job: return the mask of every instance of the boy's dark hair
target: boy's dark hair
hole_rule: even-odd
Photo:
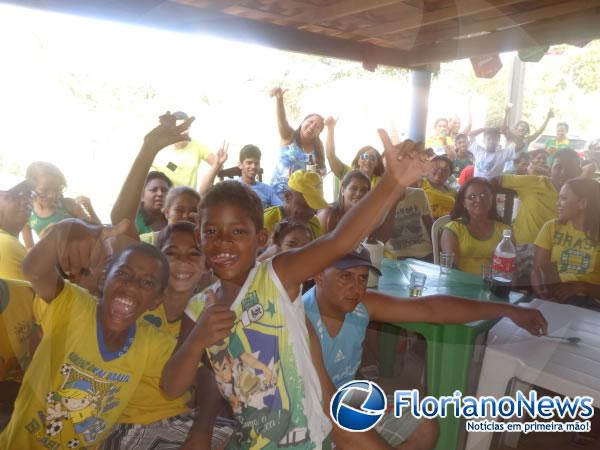
[[[157,171],[150,171],[147,175],[145,180],[144,185],[145,186],[151,181],[155,179],[163,180],[168,186],[170,188],[171,188],[173,184],[171,180],[164,173]]]
[[[445,121],[448,125],[448,119],[444,117],[439,117],[435,120],[434,124],[434,128],[438,126],[438,125],[441,121]]]
[[[38,161],[30,163],[26,170],[26,179],[30,181],[32,186],[35,187],[35,186],[39,180],[39,177],[46,175],[54,177],[58,180],[59,187],[63,190],[67,185],[66,179],[64,175],[60,169],[52,163],[43,161]]]
[[[587,201],[588,206],[584,213],[584,221],[583,226],[586,237],[596,246],[600,240],[600,209],[596,206],[600,204],[600,183],[592,179],[583,177],[578,177],[568,181],[564,184],[569,187],[576,196]]]
[[[454,171],[454,164],[447,155],[438,155],[432,158],[432,162],[438,161],[442,161],[445,162],[449,169],[451,175]]]
[[[360,148],[357,153],[351,164],[351,168],[358,169],[358,161],[362,154],[369,150],[373,150],[377,156],[377,161],[376,166],[373,172],[373,176],[382,176],[385,169],[383,163],[383,157],[374,147],[370,146],[365,146]]]
[[[225,349],[219,350],[212,358],[212,362],[215,363],[222,363],[224,362],[226,358],[230,358],[230,355],[226,347]]]
[[[160,281],[161,283],[159,292],[163,293],[168,284],[170,271],[168,262],[164,254],[156,247],[147,243],[142,242],[138,242],[127,247],[120,252],[108,265],[106,270],[107,278],[115,265],[127,254],[139,252],[158,260],[161,266],[160,273]]]
[[[463,133],[458,133],[455,138],[455,142],[460,139],[464,139],[468,141],[469,141],[468,137],[467,135]]]
[[[484,129],[484,136],[490,136],[500,138],[501,133],[500,132],[499,128],[495,127],[489,127]]]
[[[170,189],[167,194],[165,200],[164,204],[164,208],[167,209],[171,206],[174,201],[181,196],[187,195],[196,199],[197,204],[200,200],[200,196],[198,192],[191,188],[187,186],[179,186]]]
[[[159,232],[156,241],[156,247],[160,249],[164,246],[173,234],[179,232],[189,233],[195,235],[196,229],[196,224],[191,222],[183,221],[181,222],[177,222],[173,224],[168,225]],[[198,243],[198,249],[200,246]]]
[[[259,148],[255,145],[251,144],[247,144],[240,150],[239,155],[239,162],[242,163],[246,159],[254,159],[261,160],[261,152]]]
[[[462,185],[457,194],[454,207],[450,214],[451,220],[459,220],[465,223],[469,223],[469,214],[464,205],[464,201],[466,196],[466,192],[469,187],[474,184],[480,184],[486,187],[490,192],[492,196],[492,204],[488,216],[491,219],[502,223],[502,220],[498,214],[496,204],[496,193],[494,187],[487,179],[480,177],[471,177],[466,183]]]
[[[522,152],[523,153],[518,153],[514,159],[512,160],[515,162],[525,161],[529,162],[530,161],[530,157],[528,153]]]
[[[282,242],[286,235],[293,231],[298,230],[302,230],[307,232],[310,236],[310,240],[316,239],[312,230],[307,224],[288,219],[284,219],[275,225],[272,238],[273,243],[279,247],[280,247]]]
[[[233,204],[238,206],[247,213],[249,218],[254,223],[257,232],[264,228],[263,221],[263,206],[261,200],[255,192],[244,184],[234,180],[226,180],[211,187],[204,196],[199,205],[199,217],[201,218],[205,210],[220,203],[224,203]]]
[[[562,126],[566,128],[566,131],[569,131],[569,127],[568,123],[564,122],[559,122],[556,124],[556,128],[559,128],[557,127]]]

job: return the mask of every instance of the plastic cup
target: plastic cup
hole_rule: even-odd
[[[481,265],[481,276],[483,281],[488,287],[491,285],[492,275],[492,268],[490,263],[484,263],[482,264]]]
[[[440,274],[448,274],[454,266],[455,254],[452,252],[440,252],[439,257]]]
[[[426,280],[426,274],[419,272],[413,271],[410,276],[409,289],[409,297],[418,297],[422,296],[422,295]]]

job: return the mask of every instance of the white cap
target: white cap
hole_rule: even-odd
[[[512,233],[511,229],[504,229],[503,232],[503,237],[511,237],[512,235]]]

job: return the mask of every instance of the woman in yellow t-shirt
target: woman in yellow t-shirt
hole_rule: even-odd
[[[455,205],[450,215],[452,221],[447,224],[442,232],[441,243],[441,251],[455,253],[454,266],[460,270],[477,275],[481,274],[481,264],[491,263],[494,250],[502,238],[503,229],[510,228],[502,222],[496,211],[496,202],[494,188],[486,179],[474,177],[464,184],[458,192]]]
[[[432,158],[432,169],[422,181],[419,187],[423,189],[427,195],[433,218],[435,219],[450,214],[455,205],[456,191],[447,186],[448,179],[453,172],[454,166],[451,160],[446,155],[440,155]]]
[[[327,129],[326,152],[327,159],[332,171],[340,181],[352,170],[359,170],[365,174],[370,180],[371,188],[374,188],[380,180],[385,170],[382,155],[374,148],[370,146],[365,146],[359,149],[350,166],[346,165],[336,156],[334,138],[334,132],[336,121],[333,117],[328,117],[325,121],[325,125]]]
[[[579,306],[600,309],[600,267],[600,193],[600,185],[597,181],[586,178],[574,178],[565,183],[561,189],[557,205],[559,217],[545,223],[535,241],[534,269],[532,273],[532,283],[537,294],[545,298],[551,298],[559,301],[573,303]],[[550,290],[547,285],[553,285]]]

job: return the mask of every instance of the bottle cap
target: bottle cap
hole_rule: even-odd
[[[503,237],[509,237],[509,239],[512,235],[512,233],[511,229],[507,229],[503,230]]]

